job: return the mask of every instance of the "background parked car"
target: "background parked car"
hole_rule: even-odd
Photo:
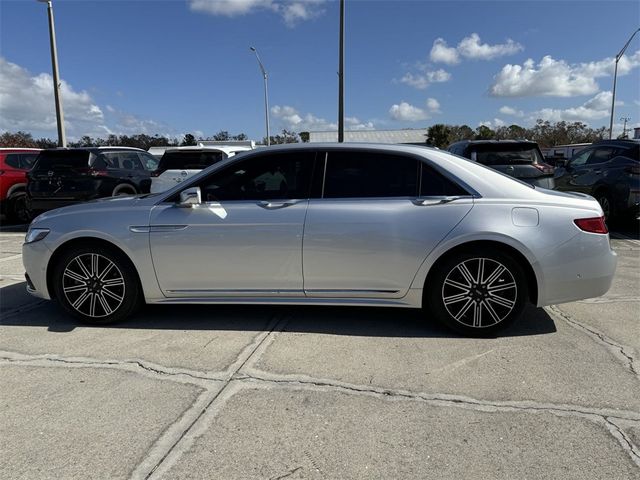
[[[550,189],[554,188],[554,168],[545,162],[537,143],[525,140],[464,140],[452,144],[446,149],[450,152],[465,157],[533,185]]]
[[[26,207],[26,196],[27,172],[32,166],[41,149],[21,148],[0,148],[0,212],[6,215],[10,221],[22,223],[28,222],[29,218]]]
[[[557,169],[555,178],[556,189],[564,191],[576,191],[594,196],[601,205],[607,219],[626,216],[637,217],[640,213],[640,140],[604,140],[595,143],[577,153],[567,162]]]
[[[124,195],[132,195],[149,192],[151,183],[151,172],[145,168],[145,164],[151,161],[148,157],[155,161],[151,155],[143,150],[125,147],[100,147],[96,148],[72,148],[43,150],[38,156],[32,169],[28,175],[27,191],[29,208],[34,212],[44,211],[97,198]]]
[[[152,179],[151,192],[154,193],[165,191],[179,183],[191,177],[203,169],[220,161],[230,157],[241,151],[251,150],[250,148],[242,147],[218,147],[187,146],[183,147],[174,147],[166,149],[160,161],[156,171],[152,172]]]

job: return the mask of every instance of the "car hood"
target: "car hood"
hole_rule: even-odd
[[[155,201],[149,201],[145,194],[140,196],[124,196],[103,198],[60,208],[48,211],[40,215],[33,220],[32,224],[52,219],[56,217],[79,214],[84,215],[97,215],[118,214],[118,212],[145,209],[149,210]]]

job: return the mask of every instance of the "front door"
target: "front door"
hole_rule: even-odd
[[[150,239],[153,261],[160,287],[167,297],[303,296],[302,265],[302,237],[315,154],[308,152],[294,153],[262,154],[235,162],[207,176],[194,185],[201,187],[202,203],[192,208],[179,207],[174,197],[156,207],[152,211],[150,225]]]

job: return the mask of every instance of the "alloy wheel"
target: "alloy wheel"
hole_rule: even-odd
[[[450,270],[445,279],[442,289],[442,301],[447,311],[453,320],[468,327],[477,328],[484,328],[499,324],[507,318],[516,305],[518,293],[516,282],[513,275],[505,265],[493,259],[485,258],[472,258],[460,262]]]
[[[102,255],[95,253],[85,253],[74,257],[66,266],[63,273],[62,288],[65,296],[71,307],[81,314],[91,318],[100,318],[113,314],[122,304],[125,297],[125,280],[123,274],[113,261]]]

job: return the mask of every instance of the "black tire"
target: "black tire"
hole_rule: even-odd
[[[487,336],[505,328],[514,322],[521,314],[528,297],[526,277],[520,264],[509,255],[498,250],[489,248],[459,252],[451,255],[438,262],[432,275],[429,275],[424,294],[424,304],[438,320],[450,328],[460,333],[471,336]],[[482,265],[483,274],[479,275]]]
[[[613,204],[611,196],[607,190],[601,190],[596,193],[595,197],[598,202],[603,210],[604,215],[606,221],[611,221],[614,217]]]
[[[129,259],[117,250],[98,245],[90,245],[67,250],[59,257],[54,266],[52,281],[56,299],[65,310],[86,324],[101,325],[121,321],[134,313],[142,302],[142,296],[137,275]]]
[[[124,183],[126,184],[120,184],[115,187],[112,193],[113,198],[114,197],[119,196],[132,196],[137,194],[137,191],[135,187],[129,184]]]
[[[26,192],[15,192],[7,200],[7,216],[9,221],[21,224],[29,224],[33,218],[31,210],[29,208]]]

